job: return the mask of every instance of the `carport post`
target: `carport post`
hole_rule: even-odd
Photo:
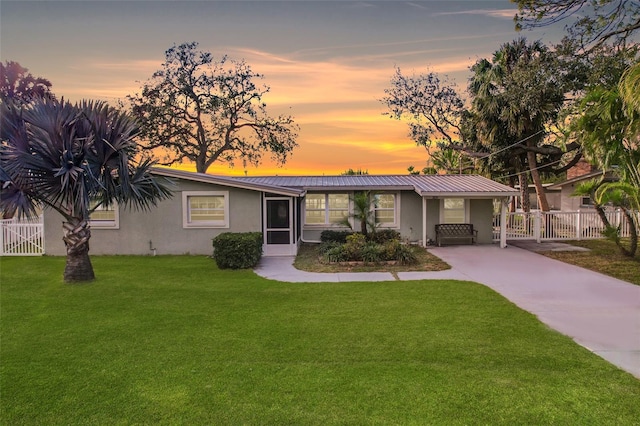
[[[422,239],[423,247],[427,248],[427,200],[423,195],[422,197]]]
[[[500,248],[506,248],[507,246],[506,240],[507,222],[507,209],[509,202],[509,198],[503,198],[501,201],[500,227]]]

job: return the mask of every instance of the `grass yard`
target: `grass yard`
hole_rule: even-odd
[[[0,258],[1,338],[0,357],[1,423],[6,425],[253,424],[405,424],[565,424],[632,425],[640,420],[640,381],[553,331],[488,288],[471,282],[431,281],[293,284],[264,280],[250,271],[219,271],[207,257],[120,257],[93,257],[97,280],[87,285],[62,284],[63,258]]]
[[[568,263],[582,267],[614,277],[635,284],[640,285],[640,249],[632,259],[623,255],[613,241],[605,239],[597,239],[595,240],[567,241],[567,243],[577,246],[589,248],[590,252],[541,252],[540,254]]]

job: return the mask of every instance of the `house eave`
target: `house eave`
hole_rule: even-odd
[[[483,192],[431,192],[423,191],[417,193],[425,198],[431,198],[435,199],[446,198],[454,198],[477,199],[484,199],[505,198],[519,195],[519,191],[515,191]]]
[[[201,173],[191,172],[174,169],[155,167],[151,169],[151,173],[165,177],[181,179],[197,182],[221,185],[236,188],[257,191],[272,193],[278,195],[300,197],[304,195],[306,191],[302,189],[284,187],[247,182],[225,177],[218,176]]]
[[[389,192],[406,191],[410,191],[415,190],[413,186],[345,186],[308,186],[303,188],[308,192],[335,192],[354,191]]]

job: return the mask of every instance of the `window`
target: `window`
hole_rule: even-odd
[[[589,197],[582,197],[581,200],[581,207],[591,207],[593,206],[593,202],[591,198]]]
[[[459,198],[447,198],[442,200],[442,214],[441,223],[467,223],[466,206],[466,200]]]
[[[229,213],[228,192],[224,191],[215,192],[211,191],[185,191],[182,193],[183,201],[183,227],[188,228],[227,228],[229,225]]]
[[[340,193],[332,194],[308,194],[305,198],[305,224],[314,225],[319,225],[336,224],[344,220],[349,215],[349,198],[348,194]]]
[[[396,224],[396,194],[376,194],[374,197],[373,209],[376,224],[383,226],[391,226]]]
[[[93,201],[89,204],[91,209],[95,208],[95,210],[90,214],[89,219],[90,226],[93,228],[119,229],[119,213],[117,204],[113,203],[107,207],[104,205],[100,205],[96,207],[97,202]]]

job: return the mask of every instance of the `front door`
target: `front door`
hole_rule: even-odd
[[[277,198],[270,197],[265,199],[264,210],[265,217],[264,220],[264,245],[263,250],[265,256],[284,256],[295,255],[297,251],[295,241],[293,229],[294,229],[292,198],[279,197]]]

